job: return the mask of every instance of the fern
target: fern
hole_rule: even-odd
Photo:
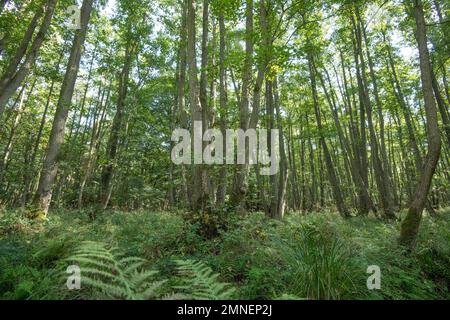
[[[70,257],[65,260],[71,263],[76,263],[80,266],[81,274],[81,285],[90,287],[99,290],[107,296],[114,299],[144,300],[158,297],[157,290],[167,280],[159,281],[150,281],[159,272],[151,270],[144,270],[145,260],[137,257],[128,257],[122,258],[117,252],[115,248],[110,249],[104,244],[96,242],[86,241],[76,248]]]
[[[160,287],[167,281],[154,281],[157,271],[144,269],[145,260],[137,257],[121,257],[116,248],[108,248],[105,244],[88,241],[79,245],[65,261],[78,264],[81,271],[81,285],[98,290],[110,298],[117,299],[124,299],[139,300],[155,298],[159,298],[162,293]],[[172,288],[182,290],[166,296],[162,299],[225,300],[231,298],[236,290],[225,283],[218,282],[218,274],[213,273],[212,269],[201,262],[190,260],[176,260],[178,274],[181,276],[181,285]]]
[[[218,274],[213,273],[212,269],[207,266],[202,262],[190,260],[176,260],[177,267],[179,275],[181,275],[183,284],[180,286],[176,286],[173,288],[184,290],[186,299],[201,300],[226,300],[231,299],[235,292],[235,289],[226,283],[222,283],[218,281]]]

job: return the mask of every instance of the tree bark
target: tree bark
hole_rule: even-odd
[[[311,84],[314,105],[314,109],[315,113],[317,126],[319,131],[319,138],[323,153],[329,180],[331,185],[336,206],[338,210],[342,217],[346,218],[350,216],[345,204],[339,185],[338,179],[336,175],[335,169],[323,132],[324,129],[322,124],[318,96],[316,81],[315,69],[314,62],[314,58],[310,52],[308,59]]]
[[[250,114],[249,109],[249,102],[244,101],[251,98],[243,98],[244,93],[248,94],[250,89],[245,89],[243,83],[242,94],[236,93],[240,108],[240,125],[242,130],[252,129],[256,129],[259,119],[259,115],[261,100],[261,92],[263,83],[265,79],[266,68],[270,54],[266,52],[262,60],[258,65],[258,71],[255,83],[253,88],[252,109]],[[245,200],[248,190],[248,179],[250,168],[248,161],[248,157],[246,157],[247,163],[239,166],[234,176],[233,187],[231,195],[231,203],[241,212],[245,211]],[[244,79],[249,76],[251,81],[252,70],[250,61],[253,61],[253,49],[254,45],[252,36],[253,32],[253,1],[248,0],[246,11],[246,60],[244,68]],[[268,19],[268,10],[265,1],[260,1],[259,9],[262,38],[262,42],[263,46],[269,49],[272,44],[270,34]],[[248,154],[248,149],[246,144],[246,154]],[[230,69],[232,77],[234,73]]]
[[[282,121],[282,117],[280,107],[280,101],[278,89],[278,81],[276,77],[273,83],[274,95],[274,105],[277,118],[277,124],[279,132],[279,151],[280,155],[279,172],[278,182],[277,209],[276,214],[273,216],[277,219],[283,219],[285,213],[286,207],[286,193],[288,178],[289,173],[285,147],[285,139]]]
[[[95,162],[94,162],[97,152],[99,146],[98,142],[99,140],[102,127],[101,124],[103,123],[105,116],[107,107],[109,103],[111,88],[111,84],[108,89],[103,90],[101,97],[98,103],[95,111],[93,124],[91,132],[91,137],[89,145],[89,150],[86,157],[85,162],[83,166],[81,171],[83,175],[80,184],[78,199],[78,207],[81,208],[83,204],[83,199],[84,191],[88,181],[91,177]],[[104,101],[105,91],[108,91],[105,103]]]
[[[426,24],[424,16],[423,5],[421,0],[412,0],[416,27],[416,38],[419,50],[422,90],[424,97],[427,124],[428,152],[422,171],[420,179],[415,191],[414,196],[407,215],[402,223],[399,241],[401,245],[413,249],[415,246],[423,211],[431,185],[433,176],[440,156],[441,144],[436,106],[433,93],[432,78],[432,71],[427,44]]]
[[[439,85],[435,74],[433,70],[432,71],[432,83],[435,96],[438,107],[442,120],[444,133],[446,137],[449,148],[450,146],[450,125],[449,108],[446,104],[442,97],[439,89]]]
[[[109,204],[113,186],[113,181],[116,164],[116,160],[120,141],[120,134],[122,129],[126,103],[126,99],[128,94],[129,79],[134,55],[134,45],[131,40],[128,40],[125,51],[125,60],[120,74],[119,83],[119,91],[116,106],[116,112],[113,121],[107,147],[107,163],[103,168],[101,176],[101,191],[100,198],[102,209],[105,210]]]
[[[26,86],[24,86],[21,91],[19,95],[19,99],[17,108],[15,111],[15,116],[9,135],[6,146],[5,146],[2,159],[0,163],[0,190],[3,183],[3,179],[7,170],[12,149],[12,143],[19,123],[22,116],[25,98],[26,90]],[[35,83],[34,82],[30,91],[30,96],[32,92],[35,84]]]
[[[187,62],[189,69],[189,79],[190,99],[192,123],[204,123],[202,106],[200,100],[197,65],[196,60],[196,25],[195,21],[196,17],[196,0],[188,0],[187,34]],[[198,163],[200,159],[196,159],[195,150],[194,151],[194,164],[192,167],[193,180],[192,178],[192,197],[191,205],[193,212],[203,212],[206,208],[208,197],[206,191],[206,180],[204,168],[202,163]],[[203,136],[204,127],[195,134]],[[192,137],[194,137],[194,125],[192,125]],[[191,142],[194,146],[194,141]]]
[[[253,23],[254,23],[253,14],[254,4],[253,0],[246,0],[246,13],[245,50],[245,58],[243,70],[242,90],[240,96],[239,112],[240,128],[245,131],[249,128],[249,90],[252,77],[253,55],[254,51],[253,28],[254,28]],[[248,163],[242,165],[238,165],[234,178],[232,193],[231,198],[231,202],[242,211],[248,187],[247,182]],[[248,161],[248,157],[247,148],[246,149],[246,161]]]
[[[50,204],[52,196],[53,185],[57,174],[60,154],[60,149],[64,141],[64,134],[68,113],[70,108],[76,80],[78,73],[81,57],[86,36],[92,8],[93,0],[84,0],[81,10],[81,29],[77,30],[74,38],[65,76],[62,84],[59,98],[48,144],[46,156],[40,177],[39,186],[33,202],[33,207],[32,217],[41,219],[46,217]]]
[[[38,11],[30,24],[25,36],[14,57],[11,64],[7,68],[6,74],[2,78],[0,81],[0,118],[2,115],[5,107],[10,98],[17,90],[31,70],[34,65],[40,49],[49,29],[55,8],[57,0],[48,0],[45,7],[45,14],[39,30],[35,38],[32,43],[23,63],[19,66],[19,64],[23,57],[36,27],[36,24],[41,14],[40,9]]]
[[[219,57],[219,75],[220,113],[220,129],[222,133],[223,137],[223,145],[226,146],[226,138],[227,112],[227,99],[228,101],[226,86],[226,70],[225,63],[226,55],[225,57],[226,44],[225,39],[226,35],[225,22],[224,14],[222,12],[219,17],[220,50]],[[222,206],[225,202],[227,191],[227,185],[228,169],[225,165],[220,168],[218,187],[216,199],[217,206]]]
[[[182,129],[188,129],[188,120],[186,110],[186,101],[185,97],[186,93],[186,76],[187,54],[187,0],[182,0],[182,12],[180,33],[179,54],[178,52],[179,60],[179,70],[177,88],[178,110],[178,121]],[[185,204],[189,204],[190,200],[189,191],[186,174],[186,168],[183,164],[181,168],[182,176],[182,198]]]
[[[377,136],[374,128],[373,119],[373,111],[368,90],[368,82],[366,76],[366,67],[362,45],[362,29],[364,26],[361,27],[362,23],[358,7],[356,10],[356,16],[357,20],[354,26],[356,39],[355,54],[355,60],[360,100],[360,104],[363,106],[367,116],[367,122],[369,130],[372,163],[375,175],[375,179],[385,218],[390,219],[395,219],[395,215],[393,211],[392,196],[389,189],[389,178],[385,171],[381,160],[379,156],[379,150]],[[374,86],[376,85],[376,80]]]

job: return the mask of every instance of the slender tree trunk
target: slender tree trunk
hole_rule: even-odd
[[[383,209],[383,213],[387,219],[396,219],[393,211],[392,196],[389,189],[389,179],[383,167],[381,159],[379,157],[379,150],[377,136],[374,128],[373,119],[373,112],[368,90],[368,85],[366,75],[366,68],[362,45],[362,37],[361,24],[358,8],[357,11],[357,21],[354,25],[356,38],[355,55],[355,59],[360,99],[360,104],[362,104],[367,115],[367,122],[369,130],[372,162],[377,187]],[[376,85],[376,80],[374,86]]]
[[[426,203],[427,197],[440,155],[441,141],[438,124],[438,120],[435,100],[434,99],[432,81],[432,71],[427,44],[426,26],[423,9],[423,5],[421,0],[412,0],[416,27],[416,37],[419,49],[422,89],[424,97],[427,122],[428,152],[422,171],[420,179],[415,191],[415,195],[409,209],[408,213],[401,226],[399,242],[403,245],[412,249],[415,245],[424,207]]]
[[[56,80],[53,76],[52,78],[49,91],[47,97],[44,109],[39,126],[39,127],[32,151],[31,155],[27,164],[24,182],[24,203],[28,203],[30,194],[31,193],[30,186],[32,182],[32,178],[31,177],[35,169],[35,163],[38,152],[40,146],[47,115],[53,95]],[[61,52],[57,63],[56,64],[56,73],[59,74],[60,70],[60,65],[64,55],[65,50],[61,50]]]
[[[0,81],[0,118],[2,115],[5,107],[8,101],[22,83],[33,67],[42,44],[47,34],[54,12],[57,0],[48,0],[45,7],[45,14],[42,23],[38,32],[32,43],[23,63],[19,67],[18,65],[24,55],[36,27],[37,20],[35,21],[36,15],[38,20],[41,14],[39,10],[38,11],[30,24],[23,41],[19,47],[14,58],[13,59],[11,65],[7,67],[6,73]]]
[[[276,215],[275,217],[278,219],[282,219],[284,216],[286,208],[286,193],[288,178],[289,171],[288,170],[288,165],[286,155],[285,144],[284,129],[283,131],[282,117],[280,109],[280,105],[278,89],[278,81],[276,78],[274,81],[274,105],[276,113],[277,118],[277,122],[279,133],[279,149],[280,157],[279,170],[278,185],[278,189],[277,202],[278,200]]]
[[[105,210],[109,204],[112,191],[114,174],[117,160],[117,156],[123,123],[126,103],[126,99],[128,94],[129,79],[134,55],[134,44],[129,40],[126,47],[125,58],[119,80],[119,90],[116,107],[116,112],[113,121],[107,147],[107,163],[103,168],[101,176],[101,191],[100,198],[102,209]]]
[[[309,54],[309,59],[308,57],[311,83],[314,106],[316,121],[320,136],[319,138],[323,153],[329,180],[331,185],[335,202],[338,210],[340,214],[344,217],[349,217],[349,213],[347,209],[339,186],[339,182],[336,174],[334,165],[324,136],[318,97],[316,82],[315,68],[314,64],[314,60],[312,54]]]
[[[366,184],[362,175],[361,160],[360,151],[356,144],[356,141],[359,141],[359,133],[354,122],[352,107],[352,103],[351,95],[349,89],[346,72],[345,63],[342,52],[340,52],[344,85],[344,89],[348,108],[348,112],[350,116],[350,121],[349,125],[350,131],[350,139],[348,139],[350,144],[348,152],[350,156],[353,152],[352,163],[353,163],[355,184],[357,188],[359,205],[358,206],[359,215],[364,216],[368,214],[370,208],[374,208],[373,202],[370,195],[367,184]],[[352,102],[355,104],[356,106],[356,102]]]
[[[390,212],[388,215],[392,216],[394,203],[393,188],[392,178],[390,174],[391,170],[389,160],[387,155],[385,137],[385,129],[383,111],[382,103],[379,94],[377,77],[374,68],[374,64],[370,50],[369,43],[366,32],[366,28],[362,19],[359,15],[359,20],[366,49],[366,52],[370,75],[377,109],[379,129],[379,148],[377,143],[378,152],[382,162],[376,165],[381,168],[383,181],[382,182],[382,187],[385,191],[384,204]],[[362,48],[361,50],[361,56],[362,54]],[[377,162],[381,161],[377,159]],[[362,60],[363,62],[363,55]]]
[[[75,34],[65,76],[62,85],[50,136],[47,149],[47,152],[39,182],[39,186],[33,202],[35,212],[31,212],[34,218],[43,218],[47,215],[51,200],[53,186],[58,170],[60,149],[64,141],[64,134],[68,113],[70,108],[76,80],[78,73],[81,57],[86,36],[92,8],[93,0],[84,0],[81,12],[81,28]]]
[[[350,162],[348,165],[350,168],[352,178],[357,190],[361,200],[365,205],[370,204],[371,208],[373,205],[369,193],[360,174],[361,168],[359,168],[359,162],[353,154],[351,146],[350,148],[350,143],[344,133],[342,127],[340,123],[337,105],[333,93],[330,94],[320,73],[317,72],[323,88],[326,97],[332,113],[336,128],[338,133],[339,139],[344,151],[344,162]],[[329,76],[327,76],[330,88],[332,91],[331,82]],[[350,161],[347,159],[350,158]],[[325,72],[327,74],[326,69]]]
[[[435,74],[433,70],[432,71],[432,83],[435,96],[438,107],[442,120],[444,133],[446,137],[449,148],[450,146],[450,125],[449,108],[446,104],[442,97],[439,89],[439,85]]]
[[[413,175],[415,178],[408,181],[412,185],[415,181],[416,176],[421,172],[423,165],[423,159],[415,133],[413,121],[411,116],[410,109],[408,106],[399,81],[395,64],[393,57],[391,48],[389,44],[386,40],[386,35],[387,34],[383,33],[383,39],[386,45],[388,56],[388,64],[391,68],[391,81],[395,94],[400,106],[404,116],[408,134],[409,142],[410,147],[414,156],[414,159],[416,175]],[[436,213],[433,207],[432,208],[431,202],[427,199],[426,206],[427,210],[432,214]]]
[[[246,131],[249,127],[249,97],[250,85],[252,78],[253,52],[254,52],[253,27],[254,20],[253,15],[254,4],[253,0],[246,0],[246,12],[245,51],[245,58],[243,71],[242,92],[241,90],[239,109],[240,129]],[[231,202],[242,211],[248,187],[247,182],[248,163],[242,165],[238,165],[234,178],[233,187],[231,198]],[[246,146],[246,161],[248,161],[247,156],[248,154]]]
[[[212,124],[211,122],[212,118],[211,116],[213,109],[208,103],[208,94],[207,90],[208,86],[208,67],[210,59],[209,48],[208,44],[209,34],[209,0],[203,0],[202,29],[202,40],[201,45],[202,49],[201,56],[200,79],[199,86],[199,97],[202,115],[202,134],[207,131]],[[214,203],[215,192],[214,191],[214,183],[209,174],[208,166],[202,164],[202,177],[204,188],[203,192],[208,196],[212,203]],[[206,147],[206,143],[203,143],[202,148]],[[210,83],[214,83],[214,79],[212,78]]]
[[[270,135],[271,130],[275,129],[275,114],[273,88],[273,81],[267,79],[265,86],[266,86],[265,93],[266,112],[267,122],[267,127],[269,134],[267,139],[268,141],[268,150],[270,154],[276,153],[275,147],[272,142]],[[270,193],[270,199],[268,208],[267,215],[272,218],[278,218],[278,200],[279,195],[278,193],[279,187],[278,180],[279,174],[274,174],[269,177]]]
[[[185,97],[186,93],[186,76],[187,54],[187,0],[182,0],[182,15],[180,33],[179,54],[179,71],[177,88],[178,110],[178,121],[182,129],[188,129],[188,120],[186,110],[186,101]],[[186,174],[186,168],[183,164],[181,168],[182,174],[182,198],[185,204],[189,204],[190,200],[189,191]]]
[[[445,21],[442,11],[440,0],[433,0],[432,2],[437,14],[438,19],[439,23],[439,26],[442,32],[444,47],[444,52],[449,52],[450,46],[450,41],[448,38],[448,33],[450,29],[448,25],[448,21]],[[448,7],[446,11],[445,7],[444,10],[447,14],[448,15]],[[444,73],[446,72],[444,69]],[[447,5],[448,6],[448,2]]]
[[[225,54],[226,46],[225,39],[226,35],[225,22],[224,14],[222,12],[219,17],[220,50],[219,57],[219,77],[220,105],[220,129],[222,133],[223,137],[223,145],[226,146],[226,139],[227,111],[227,99],[228,101],[226,86],[226,72],[225,61],[226,57]],[[218,206],[224,205],[227,192],[227,185],[228,169],[225,165],[220,168],[218,188],[216,199]]]
[[[90,86],[90,83],[92,78],[93,66],[96,55],[96,51],[97,49],[95,45],[92,55],[91,60],[89,64],[88,75],[86,82],[86,83],[81,101],[80,110],[80,112],[76,128],[74,135],[77,136],[80,131],[81,127],[81,122],[83,118],[84,116],[85,118],[85,109],[88,90]]]
[[[289,166],[291,170],[291,174],[290,175],[292,179],[290,179],[291,183],[292,197],[293,198],[292,205],[293,209],[298,210],[300,209],[300,201],[301,197],[299,189],[299,181],[297,169],[297,162],[295,148],[295,142],[293,130],[292,117],[291,115],[288,115],[289,121],[289,131],[287,145],[288,148]]]
[[[305,116],[306,125],[308,132],[308,147],[309,151],[308,158],[310,170],[311,182],[309,193],[310,200],[309,211],[313,211],[315,209],[317,202],[317,191],[318,187],[317,178],[317,172],[315,164],[315,160],[314,149],[313,147],[311,129],[309,120],[309,116],[307,113]]]
[[[208,98],[207,93],[208,79],[208,75],[207,68],[208,70],[209,52],[208,47],[209,25],[209,0],[203,0],[203,8],[202,31],[202,41],[201,48],[202,46],[201,57],[200,80],[199,96],[203,114],[203,130],[206,131],[209,125],[208,120]]]
[[[89,150],[83,168],[81,171],[83,175],[80,184],[78,200],[78,207],[81,208],[83,204],[83,197],[85,188],[94,168],[94,163],[99,145],[99,140],[103,122],[106,114],[106,110],[109,103],[110,96],[111,90],[111,85],[109,86],[105,104],[104,100],[106,88],[102,93],[101,98],[97,106],[91,133],[91,137],[89,146]]]
[[[6,145],[4,149],[3,156],[0,165],[0,190],[2,185],[5,174],[8,167],[10,157],[12,150],[12,143],[19,123],[22,116],[24,103],[25,99],[26,90],[26,86],[24,86],[21,91],[19,100],[17,108],[15,111],[16,114],[12,125]],[[32,91],[31,89],[30,95]],[[34,83],[33,86],[34,88]]]
[[[196,60],[196,25],[195,21],[196,17],[196,0],[188,0],[187,35],[187,62],[189,69],[189,80],[190,98],[192,122],[192,138],[196,135],[203,136],[204,128],[200,128],[200,130],[195,131],[194,123],[204,123],[202,106],[200,100],[197,65]],[[193,212],[203,212],[206,207],[208,197],[206,193],[206,182],[203,165],[201,159],[201,154],[196,154],[194,146],[194,164],[192,167],[193,174],[192,185],[192,199],[191,204]],[[193,147],[196,141],[192,141]]]
[[[240,121],[241,125],[241,129],[256,129],[258,125],[261,100],[261,92],[263,83],[265,79],[266,68],[271,53],[265,52],[261,62],[258,65],[258,70],[256,80],[253,89],[252,110],[250,115],[248,105],[244,97],[239,95],[239,90],[236,92],[240,107]],[[247,164],[239,166],[234,177],[233,188],[231,195],[231,203],[235,205],[242,213],[245,209],[245,200],[248,190],[248,179],[250,167],[248,163],[248,158],[246,156]],[[247,3],[246,16],[247,25],[246,30],[246,65],[244,73],[244,79],[248,71],[248,61],[253,61],[253,53],[251,56],[249,52],[253,52],[253,42],[251,35],[253,32],[253,14],[249,15],[252,11],[249,7],[253,7],[253,3]],[[259,9],[260,17],[260,23],[262,31],[262,42],[264,47],[268,48],[272,45],[269,32],[268,11],[265,1],[260,1]],[[249,92],[243,85],[242,92]],[[243,120],[242,116],[246,114],[248,118]],[[248,145],[246,145],[246,154],[248,154]],[[249,75],[251,80],[251,70]],[[233,72],[230,69],[232,77]]]
[[[6,67],[4,72],[1,77],[0,82],[0,88],[2,92],[6,87],[13,77],[19,67],[20,63],[25,55],[30,44],[34,33],[40,19],[43,13],[43,7],[39,6],[35,14],[30,22],[22,40],[14,55]]]

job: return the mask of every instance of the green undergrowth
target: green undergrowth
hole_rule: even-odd
[[[399,224],[387,224],[374,218],[360,217],[344,220],[337,213],[290,214],[282,221],[270,220],[260,213],[253,213],[244,217],[231,214],[217,236],[210,239],[202,238],[199,225],[186,219],[186,213],[141,211],[133,212],[121,212],[111,211],[97,214],[93,222],[88,211],[53,210],[44,223],[30,222],[20,210],[2,210],[0,214],[0,299],[249,299],[449,299],[450,275],[450,210],[441,210],[437,217],[423,219],[417,248],[413,254],[405,252],[397,244]],[[67,267],[74,264],[79,265],[85,278],[81,290],[68,290],[66,286]],[[367,267],[379,266],[381,273],[381,290],[367,289]]]

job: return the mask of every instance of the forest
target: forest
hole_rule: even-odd
[[[450,65],[450,1],[443,0],[0,0],[0,300],[450,300],[450,96],[447,75]]]

